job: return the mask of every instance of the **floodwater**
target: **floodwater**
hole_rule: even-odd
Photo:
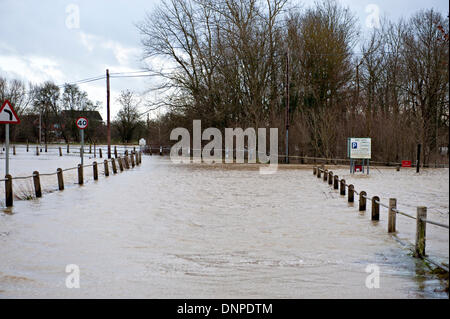
[[[16,200],[12,209],[0,211],[0,298],[7,298],[241,298],[449,298],[437,277],[426,274],[423,264],[410,256],[410,250],[398,242],[414,242],[414,221],[402,216],[397,217],[398,235],[387,235],[387,211],[380,209],[380,223],[370,222],[370,209],[364,214],[358,213],[357,202],[349,205],[344,197],[313,175],[311,169],[301,169],[297,166],[281,167],[274,175],[260,175],[256,165],[172,164],[168,157],[144,156],[142,165],[110,177],[101,176],[95,183],[89,174],[85,186],[76,185],[74,176],[66,176],[66,189],[61,192],[56,191],[56,177],[51,177],[43,189],[49,191],[40,199]],[[349,176],[346,168],[331,167],[336,172],[355,185],[356,191],[365,190],[369,196],[378,195],[386,204],[389,197],[396,197],[400,208],[415,216],[415,205],[429,206],[429,218],[448,224],[449,169],[424,170],[418,175],[411,170],[372,169],[369,176]],[[45,173],[77,164],[77,157],[48,155],[38,158],[23,152],[11,160],[12,175],[25,175],[37,169]],[[448,230],[429,225],[427,229],[427,251],[434,259],[448,263]],[[66,267],[71,263],[80,268],[80,288],[66,288]],[[374,264],[379,268],[379,288],[366,288],[367,267]]]

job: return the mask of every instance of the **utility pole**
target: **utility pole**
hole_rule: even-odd
[[[289,49],[288,47],[286,54],[286,116],[285,120],[286,128],[286,138],[285,142],[286,146],[286,152],[285,163],[289,163],[289,144],[288,146],[289,136],[288,132],[289,130],[289,107],[290,109],[289,100]]]
[[[108,159],[112,158],[111,157],[111,136],[110,117],[110,82],[109,71],[110,70],[106,69],[107,93],[107,145],[108,143],[107,147]]]

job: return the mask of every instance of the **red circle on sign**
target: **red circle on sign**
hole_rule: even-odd
[[[88,125],[88,119],[84,117],[80,117],[76,120],[76,124],[79,129],[86,129]]]

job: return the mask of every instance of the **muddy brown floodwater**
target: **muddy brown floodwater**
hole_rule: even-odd
[[[12,209],[0,211],[0,297],[61,298],[310,298],[449,298],[438,279],[425,273],[423,264],[410,256],[409,251],[392,236],[387,234],[386,211],[382,208],[378,224],[370,221],[370,210],[363,214],[358,213],[357,204],[351,205],[335,191],[312,175],[311,169],[281,169],[273,175],[261,175],[250,165],[174,165],[166,157],[144,156],[142,166],[95,182],[90,180],[82,187],[69,182],[64,191],[47,193],[40,199],[17,201]],[[392,191],[400,204],[409,202],[408,212],[415,214],[415,205],[430,206],[430,215],[448,224],[448,169],[424,171],[420,176],[406,170],[372,169],[370,177],[347,177],[359,191],[363,186],[369,195],[379,195],[385,202]],[[429,254],[448,263],[448,231],[429,226],[427,242]],[[399,216],[397,220],[398,239],[414,242],[414,223]],[[67,264],[76,264],[80,270],[80,288],[66,289]],[[367,267],[373,264],[380,268],[380,288],[366,288]],[[335,170],[345,177],[347,169]]]

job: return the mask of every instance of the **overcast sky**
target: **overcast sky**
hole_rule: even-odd
[[[141,57],[140,35],[134,24],[144,19],[145,12],[149,12],[158,4],[159,0],[41,0],[37,1],[27,0],[0,0],[0,75],[9,78],[17,78],[35,83],[51,80],[58,84],[104,75],[107,68],[112,72],[126,72],[140,69],[144,66]],[[448,0],[382,0],[378,1],[340,0],[339,2],[351,9],[359,19],[361,30],[366,33],[369,29],[365,20],[378,9],[381,16],[386,16],[395,21],[402,17],[408,17],[419,9],[434,8],[446,16],[448,12]],[[113,117],[119,108],[115,100],[122,89],[131,89],[141,94],[150,84],[149,78],[132,78],[120,79],[111,79],[111,112]],[[83,90],[87,91],[92,100],[102,102],[101,115],[106,118],[106,97],[105,80],[79,85]],[[298,1],[305,6],[313,5],[313,0]],[[76,17],[77,11],[79,15],[79,26]]]

